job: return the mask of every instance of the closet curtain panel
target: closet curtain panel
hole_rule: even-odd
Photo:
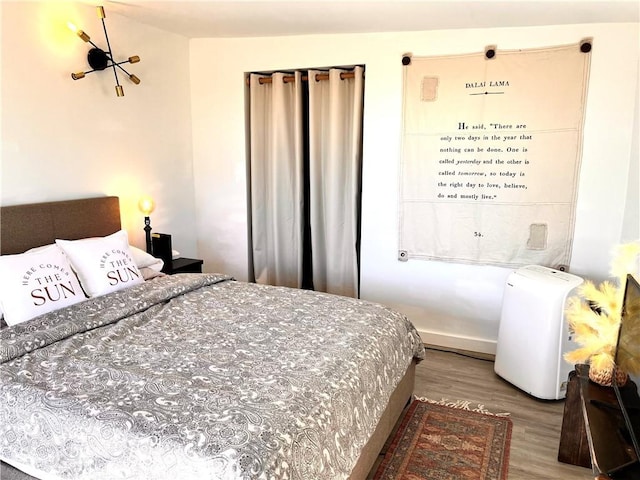
[[[328,81],[314,81],[315,75],[326,72],[309,70],[309,116],[310,208],[311,238],[313,262],[313,282],[314,290],[354,297],[358,297],[358,262],[357,245],[359,233],[360,186],[364,76],[362,67],[354,67],[354,78],[340,79],[340,69],[330,69]]]
[[[251,216],[254,277],[258,283],[299,288],[302,281],[302,227],[301,214],[303,198],[302,162],[303,156],[302,131],[302,104],[301,73],[296,71],[294,82],[284,83],[282,73],[272,74],[273,82],[260,85],[259,80],[262,75],[250,74],[250,120]]]

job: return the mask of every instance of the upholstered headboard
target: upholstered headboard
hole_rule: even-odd
[[[89,237],[109,235],[121,229],[119,198],[114,196],[101,197],[73,200],[26,204],[0,207],[0,254],[7,254],[21,253],[31,248],[53,243],[56,238],[72,240]]]

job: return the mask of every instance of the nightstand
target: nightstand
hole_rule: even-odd
[[[185,258],[178,258],[172,260],[169,264],[167,261],[163,267],[162,272],[169,274],[186,273],[202,273],[203,260],[199,259]]]

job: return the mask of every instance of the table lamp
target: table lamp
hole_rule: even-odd
[[[144,196],[139,199],[138,206],[139,210],[145,215],[144,221],[144,225],[146,244],[146,249],[147,253],[152,254],[151,228],[150,223],[150,219],[149,214],[153,211],[155,207],[155,203],[152,198],[147,196]]]

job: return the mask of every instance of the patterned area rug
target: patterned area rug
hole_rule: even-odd
[[[444,400],[437,402],[426,399],[415,399],[407,409],[398,429],[385,446],[385,455],[373,477],[374,480],[507,480],[512,423],[507,414],[491,414],[481,405],[472,408],[468,402],[448,402]]]

